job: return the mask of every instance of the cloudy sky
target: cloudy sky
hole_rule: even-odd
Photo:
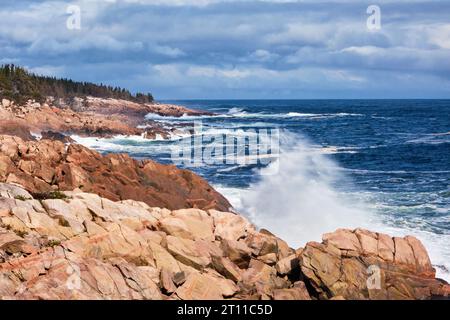
[[[12,62],[27,67],[37,73],[123,86],[133,91],[151,91],[157,99],[167,99],[312,98],[450,98],[450,1],[360,0],[341,0],[324,2],[316,0],[123,0],[37,1],[23,0],[0,0],[0,63]],[[369,30],[367,26],[367,9],[369,5],[378,5],[381,10],[381,30]],[[70,5],[78,5],[81,11],[81,26],[80,30],[67,28],[67,20],[75,17],[67,12]]]

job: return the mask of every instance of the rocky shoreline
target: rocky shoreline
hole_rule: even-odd
[[[135,160],[125,154],[111,154],[103,156],[96,152],[80,145],[51,140],[31,141],[27,142],[18,137],[6,136],[0,136],[0,182],[13,183],[23,186],[30,192],[35,194],[52,192],[56,190],[63,191],[70,191],[77,189],[96,194],[114,201],[125,200],[129,199],[146,202],[149,206],[158,206],[170,209],[194,208],[228,210],[231,206],[227,200],[217,192],[202,178],[187,170],[181,170],[172,165],[163,165],[150,160],[140,161]]]
[[[121,154],[103,155],[67,140],[66,133],[103,137],[118,134],[155,136],[169,131],[143,119],[149,113],[174,117],[210,114],[177,106],[154,104],[141,104],[120,100],[89,97],[69,102],[51,100],[43,105],[31,101],[23,107],[3,99],[0,108],[0,299],[247,299],[301,300],[386,299],[422,299],[449,298],[450,286],[444,281],[438,279],[426,250],[419,240],[411,236],[400,238],[364,230],[340,230],[324,235],[321,243],[311,242],[300,248],[290,248],[286,242],[266,230],[260,230],[244,217],[232,212],[230,203],[203,179],[189,171],[151,161],[138,161]],[[43,136],[38,142],[31,133]]]
[[[25,105],[17,105],[12,101],[2,98],[0,105],[0,134],[11,134],[27,140],[35,140],[31,133],[39,136],[49,132],[55,132],[67,135],[73,134],[82,136],[105,137],[111,137],[117,135],[141,135],[149,139],[153,139],[158,135],[167,139],[176,129],[164,127],[153,121],[144,119],[147,114],[155,114],[161,116],[172,117],[213,115],[208,112],[193,110],[180,106],[156,103],[150,104],[145,104],[116,99],[105,99],[92,97],[80,98],[74,98],[69,101],[61,100],[56,101],[49,96],[46,103],[41,104],[30,99]]]
[[[146,203],[129,200],[114,202],[94,194],[84,193],[79,190],[65,192],[56,199],[35,199],[24,189],[16,185],[0,183],[0,296],[4,299],[177,299],[188,300],[249,299],[300,300],[323,299],[425,299],[449,296],[450,288],[446,283],[435,278],[435,273],[423,245],[414,237],[396,238],[363,230],[341,230],[324,235],[322,243],[311,242],[296,250],[289,248],[288,244],[265,230],[258,231],[247,219],[234,213],[213,210],[185,209],[171,211],[167,209],[150,207]],[[378,266],[381,275],[379,288],[368,288],[371,266]]]

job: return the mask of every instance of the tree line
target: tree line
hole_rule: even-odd
[[[148,93],[147,94],[141,93],[132,94],[130,91],[123,88],[85,82],[79,82],[68,79],[62,79],[54,77],[40,76],[29,72],[24,68],[10,64],[0,66],[0,97],[12,100],[20,104],[25,102],[31,99],[43,103],[49,95],[55,98],[71,99],[69,98],[91,96],[101,98],[111,98],[122,99],[140,103],[150,103],[154,101],[152,94]]]

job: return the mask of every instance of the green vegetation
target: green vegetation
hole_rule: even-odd
[[[53,247],[61,245],[61,242],[58,240],[49,240],[46,245],[46,247]]]
[[[29,72],[26,69],[10,64],[0,66],[0,97],[12,100],[17,103],[21,104],[31,99],[40,102],[45,102],[47,96],[52,96],[56,98],[70,99],[76,97],[81,97],[92,96],[102,98],[111,98],[122,99],[142,103],[146,103],[153,102],[153,97],[149,92],[148,94],[138,93],[134,95],[128,90],[121,88],[85,82],[78,82],[67,79],[60,79],[53,77],[46,77],[33,74]]]
[[[16,234],[17,235],[22,238],[25,238],[28,234],[28,232],[23,230],[13,230]]]
[[[64,200],[69,198],[67,195],[60,191],[50,191],[52,192],[41,193],[37,193],[33,194],[33,198],[37,200],[41,200],[56,199]]]
[[[16,198],[14,199],[22,201],[31,200],[26,197],[21,195],[19,195],[14,197]]]

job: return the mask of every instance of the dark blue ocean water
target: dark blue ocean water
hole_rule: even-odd
[[[435,263],[443,275],[450,265],[450,100],[275,100],[255,101],[244,100],[240,101],[169,101],[174,103],[218,113],[216,117],[165,119],[149,115],[150,119],[172,125],[201,120],[205,131],[209,134],[230,134],[251,129],[276,128],[280,130],[281,150],[278,175],[262,175],[260,165],[206,165],[190,168],[204,177],[227,196],[239,211],[246,213],[261,225],[286,234],[287,238],[304,238],[300,234],[308,234],[307,229],[325,231],[341,222],[344,226],[359,214],[351,210],[363,211],[368,225],[379,226],[383,231],[414,234],[424,241]],[[161,162],[171,163],[170,148],[177,144],[176,137],[171,141],[147,141],[140,139],[118,137],[110,140],[80,141],[105,152],[127,152],[138,158],[151,158]],[[297,229],[278,227],[276,222],[284,218],[288,224],[299,224]]]
[[[414,192],[449,191],[450,177],[450,100],[392,100],[388,101],[372,100],[321,100],[307,101],[179,101],[173,102],[195,108],[199,108],[221,113],[234,112],[235,117],[203,119],[207,126],[220,128],[245,129],[267,127],[275,127],[308,136],[312,143],[325,147],[338,147],[338,152],[332,156],[342,167],[354,170],[354,177],[363,188],[390,191],[410,191]],[[209,179],[221,181],[220,176],[216,178],[212,175]],[[247,184],[249,180],[236,182]]]

